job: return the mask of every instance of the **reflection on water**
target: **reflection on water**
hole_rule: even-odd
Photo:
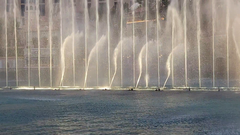
[[[0,91],[0,133],[3,134],[86,134],[143,134],[228,134],[240,134],[240,122],[239,113],[240,115],[239,93],[229,92],[165,92],[143,91],[135,91],[131,92],[127,91],[10,91]]]

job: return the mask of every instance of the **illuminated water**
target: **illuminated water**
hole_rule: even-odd
[[[240,134],[240,97],[239,92],[178,92],[170,91],[172,92],[138,91],[51,91],[0,91],[0,134],[61,134],[152,134],[185,134],[232,134]]]

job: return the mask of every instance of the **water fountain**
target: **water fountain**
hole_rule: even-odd
[[[124,8],[123,5],[124,7],[123,3],[124,5],[123,0],[121,0],[120,5],[121,3],[120,9],[121,15],[120,13],[121,18],[120,22],[121,20],[120,25],[120,41],[124,40],[123,39],[123,25],[124,11],[123,12]],[[121,72],[121,80],[120,78],[121,82],[121,85],[119,86],[123,86],[123,80],[122,82],[123,78],[123,45],[121,41],[121,57],[120,55],[121,63],[121,68],[120,66]]]
[[[102,51],[103,50],[102,47],[104,45],[106,38],[106,36],[102,36],[90,52],[88,58],[88,60],[85,74],[84,87],[85,89],[87,85],[87,81],[89,70],[89,66],[91,61],[94,54],[97,54],[97,51],[98,53],[100,46]],[[95,60],[98,61],[98,58]],[[96,69],[98,69],[97,67]]]
[[[213,70],[212,75],[213,73],[212,77],[213,75],[212,79],[213,85],[211,86],[215,87],[215,17],[214,19],[215,13],[215,0],[212,0],[212,60],[213,58],[212,62],[213,60],[212,65],[212,72]]]
[[[54,86],[53,85],[52,69],[53,63],[52,65],[53,57],[52,59],[53,54],[52,49],[53,51],[52,46],[52,31],[53,23],[52,18],[53,20],[52,16],[53,12],[53,5],[51,0],[49,0],[49,46],[50,52],[49,56],[50,55],[49,59],[50,63],[49,62],[50,76],[50,87]]]
[[[91,52],[94,51],[95,46],[96,48],[96,74],[97,74],[96,76],[97,80],[96,78],[97,82],[97,86],[98,84],[99,74],[98,70],[99,72],[99,49],[97,43],[92,50],[91,51],[89,55],[91,56]],[[98,11],[99,9],[97,4],[96,6],[96,43],[98,42],[99,38],[98,40],[99,26],[99,16]],[[87,75],[88,69],[87,69],[85,76],[85,78],[88,78],[87,77]],[[89,69],[89,62],[90,60],[89,59],[92,57],[89,57],[88,61],[88,67]],[[87,86],[85,85],[86,83],[84,83],[84,88]],[[97,3],[100,1],[96,0],[96,4]],[[85,81],[86,82],[87,80],[85,79]]]
[[[72,61],[73,65],[73,86],[75,86],[75,80],[76,82],[75,78],[76,80],[75,73],[76,75],[75,70],[75,5],[74,0],[71,1],[72,9],[72,34],[73,32],[72,39],[72,50],[73,56],[72,54],[72,59],[73,63]]]
[[[184,21],[183,19],[184,23],[184,45],[185,59],[185,86],[188,87],[188,68],[187,64],[188,66],[187,55],[188,57],[187,53],[188,55],[187,48],[187,1],[185,0],[184,1],[183,5],[184,3]]]
[[[109,0],[107,0],[107,27],[108,33],[107,31],[108,37],[108,78],[109,84],[110,86],[110,82],[111,78],[110,80],[111,73],[111,69],[110,71],[111,67],[111,63],[110,62],[111,58],[111,54],[110,50],[111,48],[110,47],[111,43],[110,40],[111,38],[110,33],[111,35],[110,30],[110,5]]]
[[[139,74],[136,85],[137,88],[142,75],[143,68],[142,64],[143,65],[142,59],[143,55],[143,53],[144,49],[146,53],[146,48],[147,44],[145,44],[142,48],[140,52],[138,57],[139,67]],[[145,54],[145,56],[145,61],[147,58]]]
[[[82,31],[81,33],[73,33],[69,36],[66,38],[65,39],[61,48],[61,70],[62,68],[61,75],[61,79],[59,85],[62,86],[65,78],[66,70],[67,65],[71,64],[66,62],[70,62],[68,61],[72,60],[72,67],[74,67],[74,63],[73,58],[75,54],[73,53],[69,55],[68,51],[69,52],[74,50],[74,46],[71,45],[74,43],[79,43],[79,41],[77,40],[75,40],[75,38],[80,39],[78,40],[82,39],[83,35]],[[75,80],[75,78],[72,79]]]
[[[116,75],[118,68],[118,64],[117,63],[119,51],[119,47],[122,43],[121,42],[123,41],[120,41],[120,42],[114,50],[114,56],[113,54],[114,64],[114,73],[110,83],[110,87],[112,87],[112,84]]]
[[[199,87],[202,87],[202,83],[201,79],[202,79],[201,75],[202,77],[201,72],[202,72],[201,69],[201,30],[200,15],[200,1],[197,1],[196,4],[196,8],[197,12],[196,10],[197,18],[197,38],[198,54],[198,68],[199,72],[198,70],[199,74]]]
[[[7,49],[8,45],[8,29],[7,31],[8,25],[6,24],[8,24],[7,9],[7,0],[5,0],[5,9],[4,14],[5,12],[5,19],[4,17],[5,21],[4,20],[5,24],[5,49],[6,47],[5,52],[5,63],[7,63],[8,63],[8,47]],[[6,70],[5,68],[6,76],[5,84],[7,88],[8,86],[8,65],[6,64],[5,65]]]
[[[31,21],[30,23],[31,19],[30,16],[30,12],[28,12],[27,23],[27,49],[28,47],[27,51],[28,57],[26,58],[28,58],[27,62],[28,60],[27,64],[28,68],[27,67],[28,75],[27,73],[28,77],[28,85],[30,88],[31,84],[31,44],[30,46],[31,38],[30,40],[31,36],[30,38],[31,33],[30,29],[30,25]],[[30,5],[30,1],[27,1],[27,5]]]
[[[38,40],[38,83],[40,88],[41,86],[41,49],[39,48],[41,48],[40,44],[41,46],[41,42]],[[36,12],[37,26],[37,35],[38,39],[39,39],[40,39],[40,28],[39,21],[40,21],[39,18],[40,13],[39,12],[39,0],[37,0],[36,3]]]
[[[156,37],[157,51],[157,59],[158,67],[157,65],[158,73],[158,86],[159,88],[161,83],[160,72],[160,52],[159,37],[160,26],[159,17],[159,12],[156,12],[156,22],[157,32]],[[159,11],[159,1],[156,1],[156,11]]]
[[[16,16],[17,12],[17,8],[16,4],[17,4],[14,0],[14,12],[13,10],[14,14],[14,29],[15,43],[15,55],[16,69],[16,86],[18,86],[18,52],[17,49],[18,51],[17,47],[17,43],[18,45],[17,40],[17,23],[16,20],[17,22]]]
[[[136,78],[135,80],[136,73],[135,69],[136,65],[135,58],[136,57],[135,54],[135,45],[136,47],[135,40],[135,23],[132,23],[132,37],[133,51],[132,49],[133,53],[132,51],[133,55],[133,59],[132,57],[133,64],[132,69],[133,67],[132,71],[133,69],[133,85],[134,87],[135,83]],[[139,3],[135,2],[135,0],[132,0],[133,5],[132,6],[131,8],[132,12],[132,22],[135,22],[135,10],[140,6]]]
[[[227,40],[227,87],[229,87],[229,76],[230,72],[229,69],[230,71],[229,66],[229,20],[230,22],[229,18],[230,20],[229,15],[229,7],[230,9],[229,5],[229,1],[226,1],[226,13],[227,11],[226,16],[226,34],[227,38],[226,36]]]
[[[14,86],[19,87],[23,86],[32,87],[36,84],[40,87],[79,87],[83,88],[114,87],[134,87],[138,88],[142,87],[146,88],[157,87],[169,87],[173,88],[184,87],[240,87],[239,74],[237,70],[239,58],[239,46],[240,42],[237,38],[238,34],[239,16],[237,12],[240,5],[237,1],[212,0],[208,1],[193,1],[185,0],[181,1],[173,0],[169,3],[159,0],[146,0],[142,1],[130,0],[118,0],[114,1],[110,0],[103,1],[95,0],[88,0],[76,1],[72,0],[60,1],[49,0],[41,4],[39,0],[34,1],[26,0],[25,3],[19,3],[14,0],[5,0],[2,19],[5,27],[4,31],[5,35],[0,45],[4,51],[3,70],[3,74],[0,79],[2,87]],[[13,32],[10,37],[10,24],[13,19]],[[13,60],[11,56],[13,49],[14,51],[14,64],[10,64]],[[46,6],[47,10],[43,12],[42,5]],[[22,51],[19,49],[21,45],[26,48]],[[25,37],[18,32],[25,31]],[[37,40],[35,47],[33,41],[35,37]],[[48,39],[46,41],[42,40],[44,36]],[[211,9],[210,12],[204,9]],[[24,8],[20,9],[23,4]],[[70,56],[71,60],[67,57]]]
[[[84,20],[85,30],[84,28],[85,32],[85,74],[87,73],[88,61],[88,38],[89,24],[88,8],[88,4],[86,0],[84,2],[84,18],[85,22]],[[88,85],[84,83],[84,87],[85,87]],[[84,82],[86,82],[86,79],[85,80]],[[98,41],[97,39],[96,43]],[[85,77],[86,78],[86,74]]]

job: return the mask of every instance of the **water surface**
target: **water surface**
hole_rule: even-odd
[[[192,92],[166,91],[162,92],[148,91],[0,91],[0,134],[49,134],[152,134],[210,134],[240,134],[240,93],[236,92],[200,92],[196,91]]]

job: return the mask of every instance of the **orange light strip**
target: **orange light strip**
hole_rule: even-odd
[[[127,23],[127,24],[140,23],[152,21],[157,21],[155,20],[138,20],[140,21],[128,22]]]
[[[152,21],[156,21],[156,19],[152,20],[142,20],[131,22],[127,22],[127,24],[140,23],[142,23]],[[161,20],[165,20],[166,19],[162,17]]]

